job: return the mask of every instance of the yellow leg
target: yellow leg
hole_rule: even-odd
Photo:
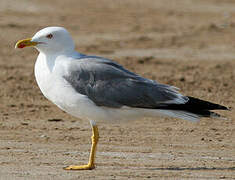
[[[98,128],[94,122],[92,120],[91,122],[92,130],[93,134],[91,138],[92,142],[92,144],[90,154],[89,161],[87,165],[78,165],[80,166],[73,165],[63,168],[66,170],[91,170],[95,168],[95,157],[96,149],[99,138]]]

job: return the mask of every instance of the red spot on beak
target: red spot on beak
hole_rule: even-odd
[[[19,43],[18,48],[23,48],[27,45],[23,44],[20,44]]]

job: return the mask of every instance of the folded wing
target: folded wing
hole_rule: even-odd
[[[96,105],[109,107],[118,108],[125,106],[141,108],[150,108],[154,109],[158,107],[163,106],[166,104],[183,104],[187,102],[188,98],[184,96],[177,92],[177,88],[168,85],[160,84],[155,81],[144,78],[133,73],[125,69],[120,65],[110,60],[97,57],[85,57],[73,62],[69,71],[71,73],[64,77],[72,86],[78,93],[85,95],[95,103]]]

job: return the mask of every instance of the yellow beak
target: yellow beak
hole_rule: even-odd
[[[38,44],[38,42],[33,42],[31,38],[27,38],[29,39],[20,40],[16,43],[15,48],[22,48],[27,47],[34,46]]]

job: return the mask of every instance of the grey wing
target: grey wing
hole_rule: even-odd
[[[88,96],[95,104],[99,106],[114,107],[118,108],[119,107],[125,106],[141,108],[156,108],[161,106],[165,104],[182,104],[187,102],[188,98],[178,93],[176,88],[168,85],[160,84],[152,80],[147,79],[137,75],[125,69],[118,64],[106,59],[96,58],[87,58],[79,59],[73,67],[68,75],[64,77],[72,86],[78,93]]]

